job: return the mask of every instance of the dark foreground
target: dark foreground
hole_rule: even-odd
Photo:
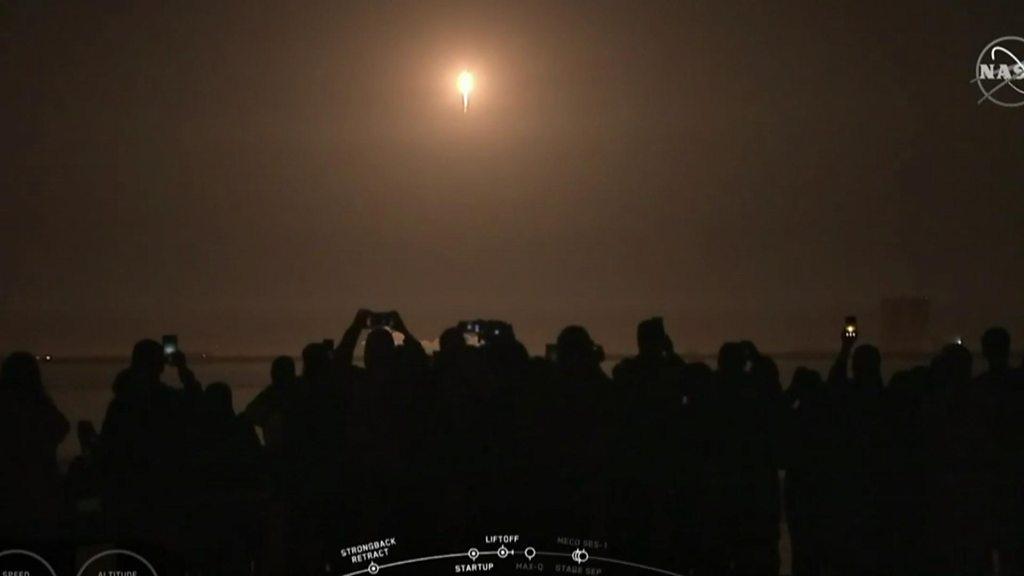
[[[604,355],[581,326],[563,329],[548,358],[530,358],[507,323],[466,324],[443,333],[440,352],[429,358],[398,316],[359,313],[336,347],[313,343],[304,348],[300,374],[287,356],[272,362],[269,385],[237,415],[227,383],[201,383],[180,352],[165,356],[162,344],[147,339],[136,344],[130,365],[113,378],[114,397],[98,430],[85,421],[77,426],[82,453],[62,476],[54,452],[71,428],[46,394],[34,356],[18,353],[6,357],[0,382],[0,548],[27,548],[45,557],[62,574],[76,574],[86,549],[126,548],[145,556],[161,574],[319,574],[367,568],[339,558],[341,548],[394,537],[404,557],[459,551],[495,532],[528,534],[537,542],[589,541],[616,555],[684,574],[778,574],[780,520],[784,511],[791,538],[793,574],[1020,574],[1024,540],[1024,377],[1010,366],[1010,336],[996,328],[986,333],[981,347],[988,366],[975,371],[967,348],[950,344],[927,365],[898,372],[884,383],[879,351],[847,333],[829,375],[799,368],[784,392],[775,363],[749,342],[725,343],[714,367],[679,358],[658,319],[638,326],[638,355],[617,364],[610,378],[599,368]],[[358,342],[366,328],[365,368],[351,362]],[[176,372],[180,387],[163,384],[165,372]]]

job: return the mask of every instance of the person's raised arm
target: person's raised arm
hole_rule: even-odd
[[[196,377],[194,373],[187,364],[187,360],[185,354],[179,350],[175,352],[171,359],[170,364],[176,368],[179,380],[186,395],[190,397],[200,395],[202,391],[202,386]]]
[[[351,366],[353,361],[356,346],[358,345],[358,340],[362,330],[366,327],[371,314],[369,310],[360,308],[357,312],[351,324],[346,330],[340,340],[334,352],[334,360],[336,365],[341,366]]]
[[[830,370],[828,380],[830,384],[835,385],[846,381],[847,377],[847,368],[850,355],[857,338],[856,332],[851,333],[843,330],[841,337],[842,345],[835,361]]]
[[[186,410],[194,413],[198,408],[202,398],[203,389],[201,384],[187,364],[187,360],[184,353],[179,350],[171,357],[170,364],[176,368],[179,380],[183,388],[183,405]]]

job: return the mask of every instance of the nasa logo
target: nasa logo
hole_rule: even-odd
[[[1024,57],[1024,38],[1013,36],[1004,36],[989,43],[981,52],[978,58],[972,83],[976,83],[982,94],[978,104],[988,101],[1004,107],[1016,107],[1024,105],[1024,63],[1018,56]]]

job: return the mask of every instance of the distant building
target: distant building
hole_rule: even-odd
[[[917,297],[884,298],[880,304],[881,332],[880,344],[884,350],[898,352],[918,352],[928,349],[928,334],[930,315],[930,303],[927,298]]]

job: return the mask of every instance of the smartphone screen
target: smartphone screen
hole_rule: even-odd
[[[177,335],[164,335],[162,338],[163,349],[165,357],[169,357],[178,351],[178,339]]]

